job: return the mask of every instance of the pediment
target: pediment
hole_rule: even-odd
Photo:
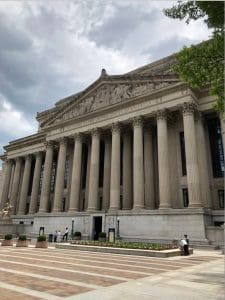
[[[154,92],[160,90],[169,86],[177,83],[179,79],[172,77],[161,78],[144,78],[137,80],[137,78],[130,78],[125,80],[121,78],[110,78],[108,75],[108,80],[105,80],[92,88],[86,93],[82,93],[80,97],[76,98],[74,102],[68,104],[63,110],[52,117],[44,124],[44,127],[63,122],[73,119],[77,119],[83,116],[99,110],[105,109],[111,106],[119,105],[119,104],[130,101],[136,98],[145,96]]]

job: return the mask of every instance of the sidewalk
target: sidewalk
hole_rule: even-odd
[[[191,257],[197,257],[201,255],[208,255],[218,256],[218,259],[198,265],[189,267],[180,270],[167,272],[156,276],[152,276],[137,280],[128,282],[94,291],[76,296],[69,297],[66,299],[75,300],[97,300],[101,299],[108,300],[122,300],[126,299],[133,300],[148,300],[152,299],[181,300],[221,300],[225,299],[224,294],[224,257],[221,253],[221,251],[209,251],[195,250],[195,254]],[[180,259],[180,257],[175,257],[170,260],[176,259],[174,260]]]

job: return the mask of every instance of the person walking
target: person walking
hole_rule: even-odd
[[[68,240],[68,233],[69,231],[67,226],[65,232],[63,236],[63,242],[65,237],[66,241]]]
[[[54,243],[56,243],[57,242],[57,238],[58,234],[57,229],[54,234]]]

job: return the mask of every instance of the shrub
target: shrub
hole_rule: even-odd
[[[44,235],[40,235],[39,237],[38,235],[37,241],[40,242],[46,241],[46,236]]]
[[[74,237],[81,237],[81,232],[77,231],[74,233]]]
[[[18,239],[18,240],[22,241],[26,241],[27,239],[26,235],[20,235]]]
[[[12,240],[12,235],[10,234],[6,234],[4,238],[6,240]]]
[[[99,234],[99,238],[106,238],[106,233],[104,232],[100,232]]]

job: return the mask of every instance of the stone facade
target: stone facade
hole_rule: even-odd
[[[195,91],[179,80],[170,70],[175,58],[171,56],[123,75],[109,75],[103,69],[99,79],[83,91],[57,102],[54,108],[37,114],[39,129],[36,134],[11,142],[4,147],[6,152],[4,156],[5,177],[1,200],[1,207],[9,201],[14,208],[13,220],[15,224],[24,223],[32,234],[37,234],[40,227],[44,226],[47,233],[51,233],[57,229],[70,228],[73,220],[75,230],[80,230],[85,238],[96,238],[100,231],[106,231],[110,228],[116,228],[122,238],[129,240],[154,240],[170,241],[187,233],[192,241],[207,243],[206,228],[223,224],[223,187],[224,161],[223,157],[224,125],[222,118],[213,111],[214,98],[208,95],[206,91]]]
[[[3,170],[0,170],[0,198],[2,194],[3,182],[4,178],[2,177],[4,177]]]

